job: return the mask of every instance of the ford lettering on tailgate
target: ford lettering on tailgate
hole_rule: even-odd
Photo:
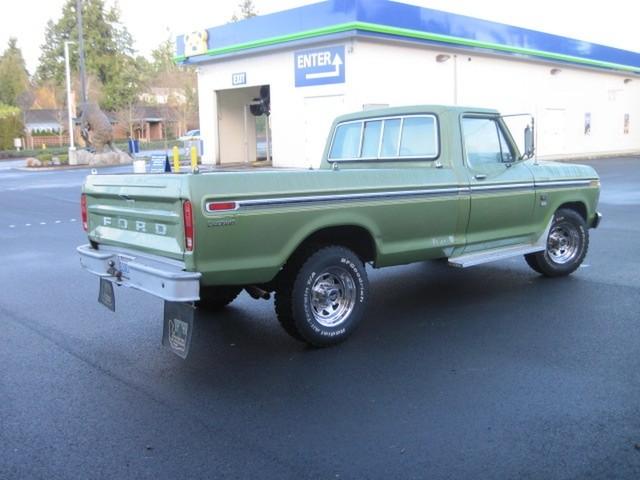
[[[166,236],[167,234],[167,226],[160,223],[141,221],[143,220],[131,220],[123,218],[113,219],[115,218],[104,216],[102,222],[103,226],[119,228],[125,230],[132,230],[143,233],[153,233],[157,235]]]

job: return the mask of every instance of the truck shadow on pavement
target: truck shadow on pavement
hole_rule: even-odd
[[[393,267],[382,270],[368,269],[371,286],[371,296],[367,313],[357,331],[343,344],[327,349],[314,349],[287,336],[278,324],[273,307],[273,301],[253,301],[245,293],[229,307],[221,312],[212,313],[199,311],[196,320],[196,331],[188,364],[209,364],[209,368],[223,357],[236,360],[243,355],[263,361],[289,358],[292,354],[327,357],[334,355],[360,355],[362,351],[382,349],[402,355],[408,344],[419,345],[422,340],[425,348],[442,341],[441,335],[461,337],[477,334],[479,329],[498,329],[497,334],[502,336],[532,320],[555,315],[554,309],[572,295],[580,295],[581,285],[579,274],[568,278],[548,279],[531,272],[526,265],[509,262],[463,270],[452,269],[444,263],[432,261],[408,266]]]

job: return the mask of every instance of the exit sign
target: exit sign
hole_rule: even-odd
[[[232,74],[232,85],[236,86],[239,85],[245,85],[246,83],[246,72],[242,72],[240,73],[236,73]]]

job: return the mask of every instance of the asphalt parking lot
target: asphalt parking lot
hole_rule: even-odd
[[[98,281],[80,269],[74,248],[86,240],[79,223],[79,187],[87,170],[31,173],[0,165],[0,328],[0,479],[173,478],[287,478],[638,479],[640,474],[640,157],[591,161],[602,177],[602,226],[591,233],[591,246],[584,265],[572,277],[550,280],[539,277],[519,258],[461,271],[436,262],[369,271],[373,297],[366,320],[347,344],[317,351],[295,342],[279,329],[271,302],[253,301],[245,293],[221,315],[200,317],[190,356],[185,362],[161,346],[162,302],[137,292],[116,289],[117,314],[97,304]]]

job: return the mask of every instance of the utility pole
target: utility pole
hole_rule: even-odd
[[[71,88],[70,62],[69,59],[69,45],[76,43],[71,41],[64,41],[64,48],[65,63],[66,83],[67,103],[68,125],[68,130],[70,143],[69,150],[69,164],[73,165],[77,164],[77,160],[74,139],[74,118],[72,101]]]
[[[77,25],[78,33],[78,45],[79,63],[81,86],[81,99],[82,103],[87,103],[86,77],[85,60],[84,50],[83,27],[82,0],[76,0]]]

